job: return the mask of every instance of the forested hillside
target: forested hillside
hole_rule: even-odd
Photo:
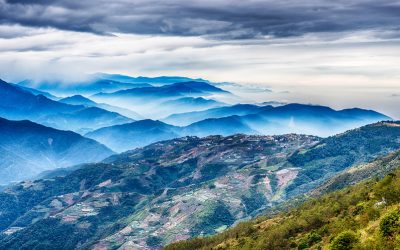
[[[263,217],[247,222],[243,222],[231,229],[215,236],[204,238],[198,238],[173,244],[165,247],[165,250],[204,249],[328,249],[336,250],[357,249],[400,249],[400,169],[400,160],[395,156],[399,153],[390,155],[391,161],[385,165],[397,165],[397,170],[386,175],[383,179],[373,178],[359,184],[309,200],[300,206],[287,212],[269,218]],[[383,163],[382,159],[378,159],[374,164]]]

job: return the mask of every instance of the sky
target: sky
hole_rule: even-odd
[[[0,0],[0,78],[14,82],[26,79],[43,80],[55,80],[66,83],[81,80],[88,74],[99,72],[118,73],[134,76],[148,76],[175,75],[206,79],[218,82],[232,82],[248,85],[261,85],[272,90],[248,97],[249,101],[284,101],[323,104],[336,108],[359,107],[378,110],[395,118],[400,118],[400,17],[400,1],[388,0],[373,1],[365,0],[263,0],[200,0],[196,1],[170,0],[20,0]]]

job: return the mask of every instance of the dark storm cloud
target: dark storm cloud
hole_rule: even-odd
[[[398,28],[400,24],[400,1],[388,0],[373,1],[359,0],[340,0],[336,1],[326,0],[294,0],[266,1],[254,0],[250,1],[236,0],[193,1],[173,0],[168,1],[164,0],[116,0],[112,1],[98,0],[0,0],[0,22],[4,24],[19,24],[24,26],[43,27],[53,27],[58,29],[105,34],[117,32],[139,34],[169,35],[188,36],[193,35],[221,39],[239,39],[254,38],[266,35],[276,37],[298,36],[309,33],[320,32],[335,32],[370,29],[385,30]]]

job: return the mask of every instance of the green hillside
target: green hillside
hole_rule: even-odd
[[[398,156],[400,151],[385,158],[381,158],[369,164],[371,171],[371,166],[378,166],[383,163],[387,166],[397,166],[397,170],[388,174],[381,180],[377,177],[338,191],[332,192],[308,201],[296,208],[284,213],[269,218],[263,217],[247,222],[240,223],[231,229],[215,236],[203,238],[197,238],[187,241],[178,242],[165,247],[165,250],[204,249],[318,249],[344,250],[349,249],[400,249],[400,161]]]

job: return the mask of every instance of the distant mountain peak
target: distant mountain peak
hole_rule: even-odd
[[[74,100],[85,101],[89,101],[94,102],[89,99],[79,94],[76,95],[73,95],[62,99],[59,101],[66,100]]]
[[[175,83],[171,85],[165,86],[165,88],[182,87],[188,87],[193,89],[196,91],[216,92],[226,93],[230,93],[229,92],[222,89],[214,86],[206,82],[198,81],[189,81],[185,82],[181,82]]]
[[[61,129],[78,131],[82,129],[95,129],[104,126],[125,123],[133,120],[116,113],[99,108],[93,109],[89,109],[80,103],[70,104],[53,100],[48,98],[42,94],[34,94],[30,91],[13,84],[11,84],[4,82],[0,82],[0,116],[14,120],[28,119],[38,123],[47,125]]]
[[[134,122],[118,125],[113,126],[113,127],[118,128],[123,128],[134,127],[147,129],[155,127],[174,127],[174,126],[164,123],[158,120],[146,119],[143,120],[135,121]]]
[[[81,95],[74,95],[64,98],[60,99],[59,102],[60,102],[73,105],[79,105],[92,106],[96,106],[97,104],[97,103]]]
[[[121,152],[139,147],[142,147],[157,141],[176,138],[182,136],[180,132],[181,128],[170,125],[157,120],[146,119],[129,123],[118,125],[101,128],[86,134],[85,136],[89,137],[108,145],[111,148],[116,151]]]

